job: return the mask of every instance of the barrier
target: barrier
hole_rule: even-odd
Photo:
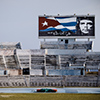
[[[47,77],[41,76],[7,76],[9,77],[5,76],[1,76],[0,79],[0,87],[30,87],[28,86],[33,87],[39,87],[37,86],[44,87],[64,87],[62,86],[67,87],[96,87],[100,86],[100,76],[45,76]]]

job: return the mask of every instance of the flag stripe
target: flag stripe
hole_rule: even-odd
[[[46,19],[56,20],[55,17],[46,17]]]
[[[66,26],[76,26],[77,22],[72,22],[68,23],[60,23],[61,25]]]
[[[48,29],[40,30],[40,32],[52,31],[57,30],[54,28],[46,28]]]
[[[44,30],[40,30],[40,32],[44,32],[53,31],[59,30],[64,31],[70,31],[75,32],[76,30],[75,29],[71,30],[66,28],[59,29],[53,28],[48,28]]]
[[[56,20],[60,23],[67,23],[72,22],[76,22],[76,18],[74,17],[70,18],[66,18],[58,19],[56,17]]]
[[[72,27],[64,27],[70,30],[76,30],[76,27],[74,26],[70,26]]]
[[[70,30],[75,30],[77,28],[74,26],[69,26],[65,27],[61,25],[59,25],[53,28],[59,29],[66,28]]]
[[[54,28],[59,29],[65,28],[63,25],[59,25]]]

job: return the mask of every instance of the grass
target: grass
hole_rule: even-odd
[[[50,93],[52,94],[48,93],[0,93],[0,100],[100,100],[100,94],[74,94],[60,93]]]

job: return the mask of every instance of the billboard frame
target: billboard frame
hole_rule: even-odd
[[[41,16],[42,15],[38,16],[38,38],[41,39],[63,39],[61,38],[70,39],[70,38],[73,39],[71,38],[80,39],[95,39],[95,15],[53,15],[55,16],[51,15],[47,15]],[[90,17],[94,17],[94,36],[39,36],[39,17],[85,17],[83,18]]]

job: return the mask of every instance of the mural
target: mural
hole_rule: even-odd
[[[90,37],[88,36],[92,37],[90,36],[94,37],[95,35],[95,27],[94,29],[95,24],[94,20],[95,20],[94,16],[69,16],[61,17],[62,16],[57,17],[53,16],[49,17],[51,16],[48,16],[44,17],[39,17],[39,35],[40,39],[42,37],[53,37],[51,38],[59,37],[63,37],[63,36],[67,38],[67,37],[71,37],[75,36],[77,37],[81,37],[85,36],[87,39],[87,36]]]

